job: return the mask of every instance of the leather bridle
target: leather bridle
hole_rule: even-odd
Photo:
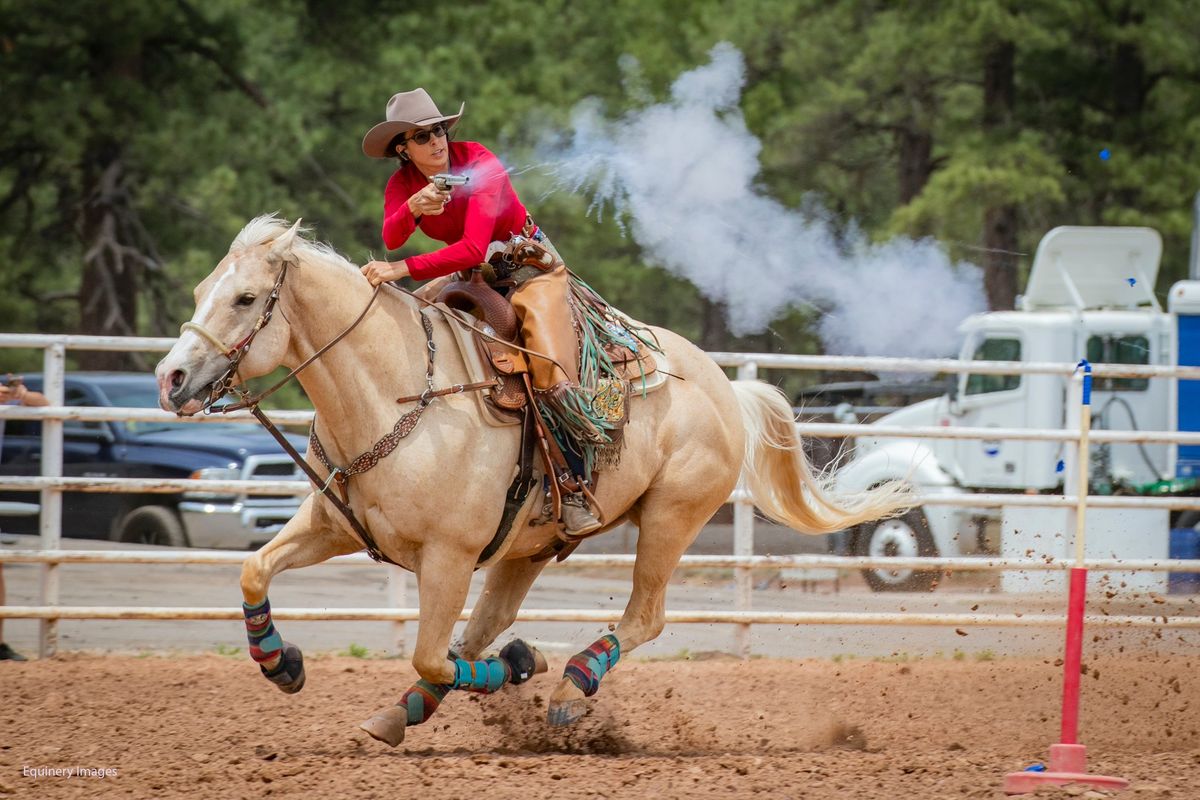
[[[214,345],[229,361],[227,368],[210,386],[209,395],[203,407],[204,413],[226,412],[236,409],[223,407],[213,409],[214,404],[226,394],[232,392],[239,395],[245,402],[249,393],[236,382],[239,367],[258,333],[270,322],[279,299],[282,286],[292,261],[285,259],[262,311],[248,334],[232,346],[228,346],[216,335],[200,323],[193,321],[184,322],[181,326],[180,333],[191,330]],[[254,399],[255,404],[279,388],[296,373],[298,368],[282,383]],[[308,366],[308,361],[300,367]],[[250,404],[239,406],[245,408]]]

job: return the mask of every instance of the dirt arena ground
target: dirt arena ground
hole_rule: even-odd
[[[355,727],[376,708],[396,700],[414,676],[406,661],[329,656],[307,658],[307,686],[296,696],[285,696],[262,679],[242,651],[239,655],[125,656],[71,654],[29,663],[0,662],[0,797],[258,798],[262,797],[575,798],[744,798],[999,798],[1002,774],[1037,763],[1057,736],[1061,669],[1051,661],[954,659],[809,661],[706,659],[622,662],[606,679],[590,715],[572,729],[550,729],[544,724],[545,702],[564,660],[552,658],[550,673],[491,697],[452,694],[429,724],[411,730],[396,750],[380,744]],[[1186,657],[1109,657],[1086,665],[1082,722],[1092,771],[1130,777],[1136,798],[1200,798],[1200,716],[1196,707],[1198,662]],[[1042,790],[1037,797],[1101,796],[1074,788]],[[45,774],[54,768],[91,771],[68,778]]]

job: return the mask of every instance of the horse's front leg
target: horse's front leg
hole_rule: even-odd
[[[362,549],[362,544],[334,524],[317,504],[317,495],[310,495],[302,504],[298,512],[274,538],[243,561],[241,581],[245,619],[251,657],[259,664],[264,675],[286,693],[297,693],[304,685],[303,659],[299,648],[282,640],[273,624],[267,592],[271,579],[281,571],[317,564],[337,555],[352,553]]]
[[[420,724],[428,720],[450,691],[458,689],[488,694],[498,690],[507,683],[519,683],[546,669],[545,661],[537,651],[521,642],[514,642],[501,651],[501,656],[478,660],[478,652],[497,634],[511,623],[509,605],[513,614],[541,565],[530,571],[521,588],[503,602],[498,617],[484,626],[492,632],[486,643],[469,647],[462,655],[448,651],[454,625],[465,604],[476,554],[443,547],[435,549],[427,545],[423,550],[418,568],[420,615],[417,642],[412,663],[421,677],[402,697],[399,703],[382,710],[359,726],[374,737],[394,747],[403,741],[407,726]],[[470,634],[481,613],[477,607],[468,626],[468,640],[477,640]],[[490,572],[488,585],[493,585]],[[486,590],[481,605],[488,594]]]
[[[498,562],[488,569],[485,584],[456,649],[463,658],[475,659],[505,631],[515,622],[517,613],[533,582],[549,561],[534,562],[526,557]]]

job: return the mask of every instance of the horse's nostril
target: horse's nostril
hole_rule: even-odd
[[[183,383],[186,377],[185,373],[181,370],[176,370],[171,373],[170,380],[172,388],[178,389]]]

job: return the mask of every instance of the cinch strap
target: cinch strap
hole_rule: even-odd
[[[618,663],[620,656],[620,643],[615,635],[609,634],[594,642],[591,646],[572,657],[567,664],[563,676],[568,679],[588,697],[595,694],[604,675]]]

